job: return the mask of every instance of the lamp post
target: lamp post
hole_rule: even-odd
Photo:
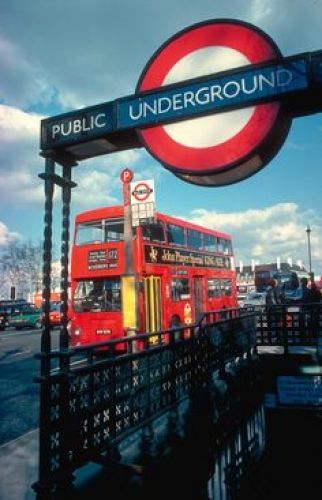
[[[311,229],[309,225],[308,225],[306,229],[307,237],[308,252],[309,266],[309,272],[311,280],[313,279],[312,269],[311,260],[311,250],[310,237]]]

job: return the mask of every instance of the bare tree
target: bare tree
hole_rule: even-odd
[[[12,241],[5,246],[0,253],[0,275],[2,278],[3,288],[9,292],[10,286],[16,287],[17,293],[21,296],[25,296],[41,289],[42,273],[42,246],[41,242],[37,243],[29,242]],[[4,294],[4,290],[1,292]]]
[[[4,247],[0,249],[0,297],[8,297],[10,293],[10,287],[15,286],[17,296],[26,298],[31,297],[35,293],[42,292],[43,251],[43,245],[41,241],[37,242],[33,242],[30,240],[26,242],[18,241],[11,241]],[[59,288],[60,280],[60,263],[56,258],[56,251],[54,246],[52,252],[53,257],[51,282],[52,290]]]

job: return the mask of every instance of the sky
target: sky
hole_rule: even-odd
[[[44,160],[39,155],[39,137],[40,119],[133,94],[143,68],[152,55],[167,39],[190,25],[207,20],[223,18],[243,20],[258,26],[274,40],[284,56],[322,49],[322,0],[198,0],[164,0],[160,2],[148,0],[2,0],[0,30],[0,250],[11,241],[40,240],[43,236],[44,195],[42,182],[37,175],[44,170]],[[275,262],[278,256],[282,261],[302,262],[308,268],[307,225],[311,228],[312,269],[319,277],[322,273],[322,219],[320,195],[322,183],[322,114],[316,114],[294,119],[287,139],[278,154],[264,169],[247,179],[232,185],[212,188],[196,186],[180,180],[162,166],[143,147],[85,160],[73,169],[73,178],[78,185],[72,193],[72,216],[84,210],[121,203],[123,193],[119,175],[125,167],[135,171],[135,180],[155,179],[157,210],[232,234],[236,262],[245,264]],[[55,195],[54,226],[54,242],[60,246],[61,205],[58,191]]]

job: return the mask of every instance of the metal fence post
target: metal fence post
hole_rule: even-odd
[[[45,173],[43,178],[45,179],[45,204],[44,227],[43,258],[43,292],[42,296],[43,302],[42,307],[44,314],[44,323],[41,336],[41,357],[40,398],[39,433],[39,482],[33,486],[37,493],[37,500],[44,500],[48,499],[51,486],[48,482],[48,477],[50,465],[50,449],[48,429],[50,418],[50,384],[49,380],[51,365],[50,350],[51,352],[51,340],[49,319],[50,301],[51,274],[52,252],[52,219],[53,203],[54,185],[53,178],[55,171],[55,160],[49,155],[45,160]]]
[[[73,434],[70,428],[70,413],[69,409],[70,391],[70,366],[68,324],[68,280],[69,247],[70,225],[70,212],[71,188],[75,186],[71,181],[71,164],[65,163],[62,168],[61,189],[62,187],[62,222],[61,245],[61,279],[60,283],[61,289],[61,299],[60,310],[62,319],[62,323],[60,331],[59,346],[61,354],[60,359],[60,368],[62,376],[61,389],[61,421],[60,432],[62,444],[60,448],[61,454],[61,468],[64,472],[64,476],[61,481],[60,487],[63,492],[66,492],[72,488],[72,482],[74,477],[71,471],[70,460],[70,451],[72,447],[70,444]]]

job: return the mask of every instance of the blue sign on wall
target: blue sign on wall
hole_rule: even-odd
[[[144,95],[121,100],[118,106],[118,128],[138,127],[167,121],[176,120],[198,114],[223,110],[227,108],[243,106],[262,101],[281,95],[308,88],[308,82],[305,58],[295,61],[258,68],[252,68],[241,72],[219,77],[204,78],[194,83],[173,86]]]

